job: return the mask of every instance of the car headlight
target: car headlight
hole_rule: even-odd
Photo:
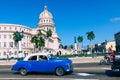
[[[70,63],[68,64],[68,68],[70,71],[73,70],[73,65],[74,64]]]

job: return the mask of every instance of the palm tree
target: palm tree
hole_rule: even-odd
[[[34,45],[35,47],[34,48],[34,52],[37,50],[35,50],[37,47],[40,51],[42,46],[43,47],[45,45],[45,41],[43,37],[41,36],[43,35],[41,31],[42,30],[38,30],[38,31],[37,35],[34,35],[31,39],[31,43],[32,43],[36,44]]]
[[[44,41],[43,37],[39,37],[38,46],[39,46],[39,50],[41,50],[41,48],[45,46],[45,39]]]
[[[52,35],[52,32],[50,28],[46,33],[46,36],[48,40],[47,42],[47,46],[49,49],[49,37],[53,36]]]
[[[83,40],[83,37],[82,36],[78,36],[77,40],[79,44],[80,46],[80,44]]]
[[[40,36],[42,35],[42,33],[40,29],[36,32],[38,32],[37,35]]]
[[[38,47],[37,42],[38,42],[37,35],[36,35],[32,36],[32,37],[30,41],[32,43],[34,43],[34,53],[36,50],[35,49]]]
[[[13,33],[13,38],[14,42],[16,47],[17,46],[18,49],[18,41],[19,42],[18,38],[19,32],[17,31]],[[18,50],[18,51],[19,51],[20,50]]]
[[[21,46],[21,41],[24,35],[23,36],[24,32],[22,32],[24,31],[20,32],[17,31],[13,33],[13,39],[15,43],[16,45],[17,43],[18,53],[22,53]]]
[[[87,39],[90,40],[90,43],[93,39],[94,41],[95,35],[93,32],[94,31],[91,31],[86,33],[87,35]],[[90,52],[92,53],[92,48],[90,48]]]
[[[52,32],[50,28],[46,33],[47,33],[47,36],[48,38],[52,36]]]
[[[95,33],[94,35],[93,31],[85,33],[87,34],[87,39],[91,41],[90,42],[95,38]]]

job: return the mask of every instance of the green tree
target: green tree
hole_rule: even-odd
[[[52,32],[50,28],[46,33],[47,41],[48,39],[47,44],[48,49],[49,47],[49,39],[52,35]]]
[[[70,45],[70,48],[73,49],[75,47],[72,45]]]
[[[78,36],[77,40],[80,44],[83,40],[83,37],[82,36]]]
[[[31,40],[29,41],[34,44],[34,52],[36,52],[36,48],[38,48],[37,42],[38,44],[38,40],[37,37],[38,39],[37,35],[33,35],[35,36],[32,36]]]
[[[39,37],[38,46],[39,46],[39,50],[41,50],[41,48],[45,46],[45,39],[44,41],[43,37]]]
[[[13,33],[13,41],[14,39],[15,43],[19,43],[17,42],[21,41],[22,37],[23,39],[23,33],[25,32],[21,31],[23,32],[19,32],[17,31]]]
[[[22,39],[24,35],[23,36],[24,32],[22,32],[24,31],[20,32],[17,31],[13,33],[13,39],[16,45],[17,45],[18,53],[22,53],[22,51],[21,48],[22,50],[21,41]],[[18,57],[19,57],[19,56],[18,55]]]
[[[67,49],[69,47],[66,45],[62,48]]]
[[[52,36],[52,32],[50,28],[46,33],[47,35],[46,34],[47,38],[48,38]]]
[[[93,32],[94,31],[91,31],[86,33],[87,35],[87,39],[90,40],[90,43],[93,39],[94,41],[95,35]]]
[[[36,35],[32,36],[31,40],[31,44],[32,43],[36,44],[34,46],[34,52],[37,47],[40,51],[43,46],[44,48],[45,42],[45,41],[42,35],[43,35],[41,31],[42,30],[38,30]]]
[[[87,35],[87,39],[91,41],[90,42],[91,44],[92,39],[93,41],[95,37],[95,35],[93,31],[88,32],[86,33]],[[90,48],[90,51],[93,57],[92,51],[92,48]],[[89,44],[89,45],[90,45],[90,44]]]
[[[80,46],[80,44],[83,40],[83,37],[82,36],[78,36],[77,40],[79,44]]]
[[[42,33],[40,29],[38,30],[37,31],[37,36],[42,36]]]
[[[37,43],[39,51],[40,50],[42,50],[42,47],[46,46],[45,45],[45,41],[42,35],[43,35],[40,29],[39,29],[37,34],[38,38],[38,43]]]

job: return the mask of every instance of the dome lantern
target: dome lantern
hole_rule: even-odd
[[[47,10],[47,6],[45,4],[44,9],[45,10]]]
[[[43,18],[41,19],[46,18],[53,18],[52,14],[48,11],[47,6],[44,6],[44,10],[40,15],[39,17],[40,19]]]

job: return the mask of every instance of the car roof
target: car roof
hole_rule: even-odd
[[[39,55],[44,55],[46,56],[53,53],[33,53],[31,54],[30,54],[24,58],[24,60],[28,60],[29,57]]]
[[[52,53],[33,53],[31,54],[30,55],[30,56],[35,55],[47,55]],[[29,55],[28,54],[28,56],[29,56]]]

